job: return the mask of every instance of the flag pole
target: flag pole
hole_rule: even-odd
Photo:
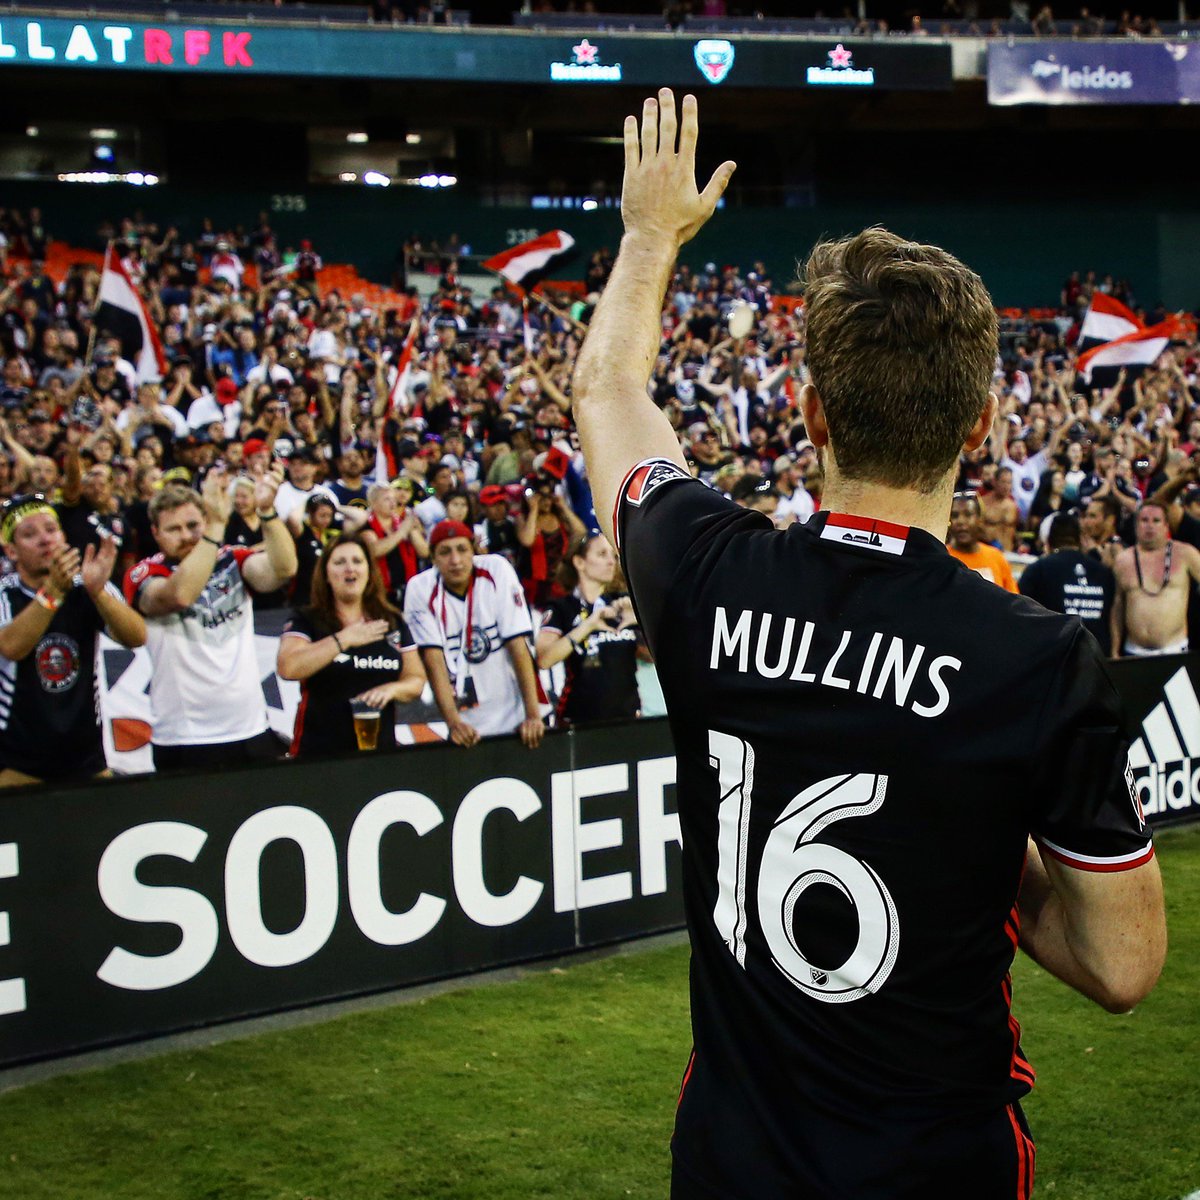
[[[104,273],[108,267],[113,244],[113,240],[109,239],[107,243],[101,271],[101,277],[97,286],[97,290],[91,318],[91,326],[84,361],[85,372],[91,363],[97,332],[96,315],[100,302],[100,291],[103,284]]]
[[[586,333],[587,326],[573,317],[569,313],[555,305],[541,292],[530,293],[536,301],[544,306],[557,316],[568,321],[579,331]]]

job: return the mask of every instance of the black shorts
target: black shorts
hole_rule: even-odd
[[[1021,1106],[1014,1102],[992,1117],[948,1118],[942,1121],[901,1123],[872,1141],[872,1152],[864,1156],[861,1140],[838,1139],[834,1122],[822,1130],[826,1173],[845,1179],[834,1191],[824,1188],[770,1193],[755,1185],[755,1163],[746,1163],[746,1190],[714,1189],[712,1182],[696,1178],[675,1157],[671,1181],[670,1200],[739,1200],[743,1197],[776,1200],[928,1200],[940,1196],[969,1200],[1029,1200],[1033,1193],[1035,1148]]]
[[[167,746],[152,744],[152,751],[155,770],[159,772],[170,770],[205,770],[273,761],[281,757],[284,749],[282,743],[270,729],[249,739],[226,743]]]

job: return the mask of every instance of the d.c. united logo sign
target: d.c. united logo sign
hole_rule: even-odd
[[[710,84],[720,84],[728,75],[735,59],[735,49],[731,42],[721,39],[707,39],[696,42],[694,49],[694,56],[697,67]]]

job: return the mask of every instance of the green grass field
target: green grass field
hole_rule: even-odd
[[[670,948],[569,965],[514,983],[483,987],[307,1027],[53,1080],[0,1096],[0,1196],[5,1200],[387,1200],[666,1197],[668,1145],[677,1082],[687,1056],[686,949]],[[1016,964],[1015,1007],[1041,1081],[1026,1107],[1039,1147],[1036,1195],[1057,1200],[1175,1200],[1200,1188],[1200,830],[1159,835],[1159,849],[1168,889],[1172,944],[1165,975],[1154,995],[1133,1016],[1108,1017],[1022,959]]]

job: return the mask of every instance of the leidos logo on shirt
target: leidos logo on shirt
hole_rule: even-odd
[[[1164,686],[1164,700],[1153,707],[1142,722],[1143,736],[1134,741],[1130,748],[1126,776],[1132,801],[1141,821],[1147,816],[1185,812],[1192,808],[1200,808],[1200,763],[1193,768],[1193,757],[1200,759],[1200,703],[1186,668],[1181,667]]]
[[[354,655],[352,661],[353,668],[361,670],[399,670],[401,665],[400,660],[391,658],[381,654],[369,656],[362,656]]]

